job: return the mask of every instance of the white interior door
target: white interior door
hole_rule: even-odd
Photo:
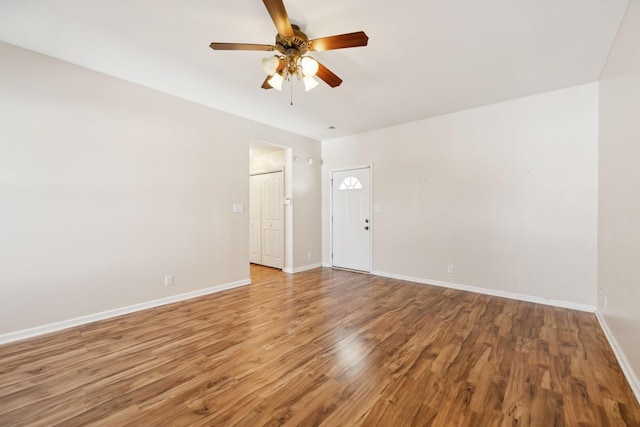
[[[284,211],[283,201],[284,191],[283,172],[276,172],[263,175],[262,196],[262,264],[272,267],[279,268],[283,268],[283,255],[284,237],[283,233]]]
[[[261,174],[257,176],[250,176],[250,201],[249,205],[250,225],[250,263],[262,264],[262,234],[261,230],[262,224],[262,216],[261,212],[262,208],[262,204],[261,200],[262,196],[262,181]]]
[[[250,176],[250,262],[277,268],[284,268],[284,176],[283,171]]]
[[[371,272],[371,208],[370,204],[371,190],[371,178],[370,167],[332,172],[332,266],[337,267],[367,272]]]

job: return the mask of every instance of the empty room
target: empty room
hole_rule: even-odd
[[[640,0],[474,1],[194,0],[185,2],[48,0],[1,0],[0,11],[0,426],[640,426],[640,143]]]

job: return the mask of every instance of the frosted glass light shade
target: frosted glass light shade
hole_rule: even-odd
[[[284,80],[283,76],[277,73],[275,73],[268,81],[269,85],[271,85],[274,89],[279,90],[283,89],[282,88],[282,84]]]
[[[300,64],[302,68],[304,77],[312,77],[317,73],[319,66],[317,61],[311,57],[306,56],[301,59]]]
[[[305,87],[305,91],[308,91],[314,88],[318,85],[318,81],[315,80],[313,76],[306,76],[303,78],[303,82]]]
[[[279,60],[276,56],[272,56],[267,58],[262,59],[261,64],[263,69],[266,74],[271,75],[271,76],[275,74],[280,61]]]

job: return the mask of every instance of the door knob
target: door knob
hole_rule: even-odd
[[[369,227],[367,226],[364,227],[365,230],[369,230]]]
[[[365,219],[365,223],[369,223],[369,219]]]

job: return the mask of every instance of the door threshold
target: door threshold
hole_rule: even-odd
[[[335,266],[331,266],[331,268],[341,270],[358,273],[365,274],[369,274],[370,276],[371,272],[370,271],[366,271],[353,269],[342,267]]]

